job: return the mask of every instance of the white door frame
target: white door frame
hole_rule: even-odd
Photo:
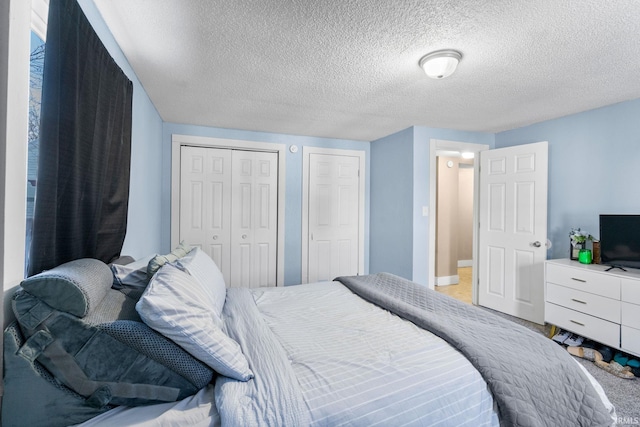
[[[475,153],[475,160],[479,158],[478,152],[490,149],[489,145],[446,140],[430,139],[430,147],[429,206],[429,274],[428,287],[434,290],[435,280],[436,223],[437,211],[436,192],[437,170],[436,166],[438,151],[444,150],[448,151],[469,152]],[[478,297],[477,274],[477,259],[478,229],[477,225],[479,216],[479,171],[478,162],[474,160],[473,207],[473,251],[472,256],[473,260],[472,265],[472,303],[477,305]]]
[[[302,177],[303,181],[302,208],[302,254],[301,277],[302,283],[308,283],[308,272],[309,266],[308,259],[309,237],[309,182],[310,154],[322,154],[358,157],[360,166],[359,179],[359,200],[358,204],[359,214],[358,221],[359,225],[358,252],[358,275],[364,274],[364,232],[365,210],[365,180],[366,174],[365,155],[365,151],[326,148],[303,146],[303,168]]]
[[[238,149],[252,151],[274,152],[278,154],[278,203],[277,212],[278,216],[276,286],[284,286],[284,249],[285,245],[284,236],[285,200],[286,181],[285,176],[286,144],[270,143],[251,141],[172,134],[171,163],[171,247],[176,247],[179,243],[180,189],[180,147],[184,145],[215,148]]]

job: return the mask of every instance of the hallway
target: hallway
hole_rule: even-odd
[[[434,290],[453,297],[465,303],[472,304],[472,267],[458,267],[459,284],[444,286],[436,286]]]

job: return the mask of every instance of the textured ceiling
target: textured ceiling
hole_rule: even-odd
[[[164,121],[169,122],[268,132],[371,141],[414,125],[472,131],[497,132],[640,97],[640,0],[458,0],[258,0],[93,0]],[[457,49],[464,55],[455,75],[441,81],[427,78],[417,64],[424,54],[443,48]]]

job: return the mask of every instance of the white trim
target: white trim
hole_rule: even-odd
[[[4,2],[0,8],[2,13],[0,20],[0,81],[0,99],[3,104],[0,108],[0,114],[5,115],[0,121],[0,163],[0,207],[1,219],[0,232],[4,248],[0,268],[4,290],[10,289],[24,279],[26,223],[26,194],[28,123],[30,35],[31,3],[23,0],[10,0]]]
[[[455,285],[459,283],[459,277],[458,275],[455,275],[451,276],[444,276],[438,277],[436,278],[437,282],[436,281],[436,286],[444,286]]]
[[[429,193],[430,197],[429,206],[429,287],[433,289],[433,284],[436,284],[435,270],[436,230],[436,217],[437,213],[436,196],[436,189],[437,177],[436,173],[437,151],[442,150],[451,150],[472,152],[476,153],[475,159],[479,159],[477,153],[490,149],[489,145],[445,140],[430,139],[430,162]],[[479,206],[479,161],[474,161],[474,177],[473,226],[472,283],[472,300],[473,304],[477,304],[478,296],[477,275],[477,254]]]
[[[365,161],[366,157],[364,150],[353,150],[326,148],[303,146],[303,167],[302,178],[303,182],[302,201],[302,247],[301,278],[303,283],[308,283],[309,279],[308,274],[309,263],[308,260],[309,238],[309,211],[308,207],[309,203],[309,166],[311,154],[323,154],[358,157],[360,166],[359,179],[359,201],[358,206],[359,214],[358,223],[359,221],[358,262],[358,275],[364,274],[364,235],[365,209],[366,165]]]
[[[458,260],[457,266],[459,267],[457,268],[466,267],[472,267],[473,265],[473,259],[469,260]]]
[[[184,145],[193,146],[248,150],[252,151],[273,152],[278,153],[278,209],[277,254],[276,286],[283,286],[284,282],[285,214],[286,168],[286,144],[239,140],[172,134],[171,161],[171,248],[179,245],[180,181],[180,147]]]

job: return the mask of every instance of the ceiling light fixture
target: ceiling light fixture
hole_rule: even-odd
[[[462,158],[467,159],[473,159],[475,157],[475,153],[473,152],[462,152],[461,155]]]
[[[436,79],[441,79],[450,76],[455,70],[462,57],[460,52],[453,50],[438,50],[430,53],[422,57],[419,62],[420,66],[429,77]]]

